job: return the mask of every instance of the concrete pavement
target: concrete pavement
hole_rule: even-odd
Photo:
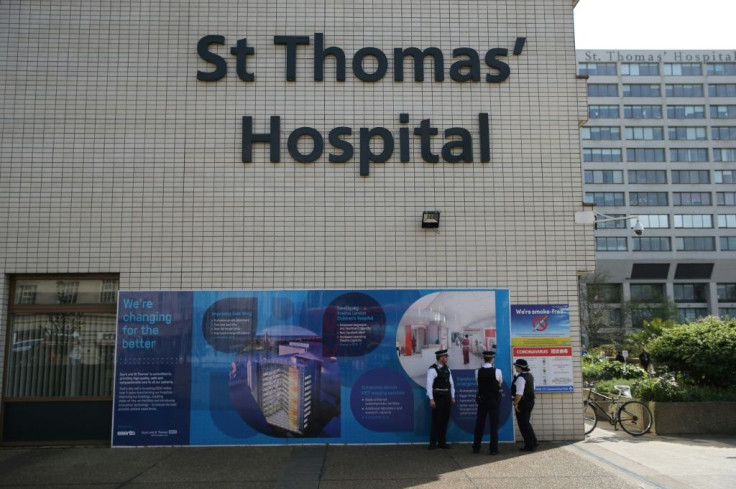
[[[417,445],[352,446],[211,447],[114,449],[97,447],[29,448],[0,448],[0,488],[83,489],[195,489],[238,488],[261,489],[444,488],[591,488],[731,488],[736,474],[736,438],[664,437],[649,435],[639,438],[599,428],[583,442],[542,442],[538,451],[527,454],[517,451],[521,444],[501,444],[500,455],[472,454],[470,444],[455,444],[451,450],[429,451]]]

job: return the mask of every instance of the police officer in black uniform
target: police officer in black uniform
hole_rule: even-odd
[[[476,370],[476,379],[478,386],[478,391],[476,396],[477,408],[473,447],[473,453],[479,453],[483,434],[485,428],[486,418],[489,418],[490,428],[490,454],[495,456],[498,452],[498,439],[499,409],[501,398],[501,387],[503,380],[501,370],[494,368],[493,363],[495,351],[487,351],[482,352],[484,362],[483,366]]]
[[[535,404],[534,381],[526,360],[522,359],[517,359],[514,364],[516,372],[511,388],[512,398],[518,426],[524,441],[524,445],[519,451],[529,452],[534,450],[538,445],[536,436],[530,422],[531,413]]]
[[[446,449],[450,448],[446,441],[446,433],[450,416],[451,407],[455,402],[455,391],[454,384],[449,367],[447,367],[448,356],[447,349],[435,351],[437,362],[428,368],[426,383],[426,390],[432,412],[432,421],[431,425],[429,449],[441,448]]]

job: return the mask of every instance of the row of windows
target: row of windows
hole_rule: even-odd
[[[687,141],[708,140],[707,128],[703,126],[680,126],[667,128],[668,140],[680,140]],[[581,134],[583,140],[621,140],[621,128],[618,126],[590,126],[592,127],[582,127]],[[625,140],[664,140],[665,129],[661,126],[651,126],[649,127],[625,127]],[[710,132],[712,140],[736,140],[736,126],[713,126]]]
[[[627,119],[663,119],[662,105],[624,105],[623,115]],[[667,118],[674,119],[705,119],[706,110],[704,105],[666,105]],[[590,105],[588,108],[588,115],[589,119],[616,119],[620,118],[620,109],[619,105]],[[709,105],[711,119],[732,119],[736,118],[736,105],[729,104],[727,105]]]
[[[708,236],[693,236],[691,237],[675,237],[675,251],[716,251],[716,237]],[[672,251],[671,237],[631,237],[632,243],[632,251],[653,252],[668,251]],[[595,237],[595,243],[596,251],[607,252],[624,252],[629,251],[628,246],[628,237]],[[719,237],[720,251],[736,251],[736,236]]]
[[[662,97],[661,84],[634,84],[626,83],[621,85],[621,93],[623,97]],[[665,97],[704,97],[705,91],[703,84],[665,84]],[[619,86],[615,83],[588,83],[588,97],[619,97]],[[707,84],[708,97],[736,97],[736,84],[732,83],[724,84]]]
[[[690,229],[713,228],[713,216],[710,214],[676,214],[672,216],[668,214],[639,214],[637,217],[638,221],[643,225],[645,229],[669,229],[671,217],[675,229]],[[736,214],[725,214],[716,216],[718,228],[736,228]],[[631,222],[622,219],[621,220],[611,221],[596,224],[596,229],[625,229]],[[627,217],[623,214],[606,214],[610,217],[614,218],[621,217]]]
[[[709,283],[674,283],[672,288],[676,302],[707,302]],[[630,294],[632,300],[648,302],[659,300],[666,295],[664,283],[643,283],[639,284],[630,284]],[[622,284],[588,284],[589,295],[599,303],[622,303]],[[718,302],[736,302],[736,283],[718,283],[716,286]]]
[[[583,148],[583,162],[622,162],[623,150],[619,148]],[[670,162],[709,162],[709,153],[708,148],[670,148]],[[665,148],[626,148],[626,155],[627,162],[665,162]],[[736,148],[713,148],[713,162],[736,162]]]
[[[711,184],[711,179],[709,170],[670,170],[671,184]],[[624,170],[584,170],[584,183],[589,184],[624,184]],[[667,184],[667,170],[627,170],[628,184]],[[736,170],[713,170],[713,184],[736,184]]]
[[[660,76],[660,63],[648,62],[641,63],[621,63],[621,75],[630,76]],[[582,62],[578,64],[578,71],[580,75],[599,76],[617,76],[617,65],[613,62],[606,62],[590,63]],[[664,63],[663,74],[667,76],[703,76],[702,63]],[[736,75],[736,63],[730,62],[724,63],[706,63],[706,75],[711,76],[731,76]]]
[[[672,206],[712,206],[712,196],[710,192],[672,192]],[[625,206],[625,192],[619,192],[611,191],[609,192],[585,192],[584,198],[585,203],[603,206]],[[668,206],[668,192],[629,192],[629,201],[631,206]],[[716,205],[721,206],[732,206],[736,205],[736,192],[716,192]]]

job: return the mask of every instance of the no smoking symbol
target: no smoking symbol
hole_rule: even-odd
[[[546,330],[548,326],[548,316],[545,315],[541,316],[535,316],[532,321],[533,330],[539,332]]]

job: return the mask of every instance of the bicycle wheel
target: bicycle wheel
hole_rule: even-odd
[[[624,431],[633,436],[640,436],[650,431],[653,417],[648,407],[644,404],[638,401],[630,401],[623,404],[617,413],[618,421]]]
[[[584,401],[584,421],[585,433],[586,435],[592,432],[595,428],[597,424],[597,418],[594,406],[589,404],[588,401]]]

